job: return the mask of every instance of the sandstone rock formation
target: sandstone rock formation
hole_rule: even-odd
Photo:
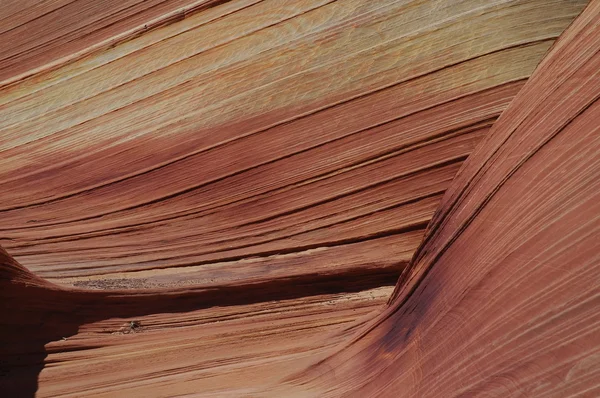
[[[145,1],[78,1],[48,3],[8,2],[0,21],[0,193],[0,297],[3,316],[0,322],[0,389],[12,396],[359,396],[597,396],[600,392],[600,335],[598,329],[599,227],[600,121],[600,2],[572,1],[257,1]]]

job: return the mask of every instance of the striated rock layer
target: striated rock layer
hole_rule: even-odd
[[[558,396],[599,394],[598,272],[599,112],[596,100],[600,94],[600,1],[585,6],[585,1],[225,1],[101,2],[68,2],[9,2],[0,19],[0,179],[0,295],[0,389],[12,396],[384,396]]]
[[[600,286],[600,124],[600,2],[592,2],[552,48],[534,74],[493,127],[487,138],[469,158],[446,193],[421,245],[400,279],[386,309],[348,346],[304,375],[323,395],[364,396],[598,396],[600,392]]]

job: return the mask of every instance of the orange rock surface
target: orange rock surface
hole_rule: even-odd
[[[0,274],[0,390],[11,396],[246,396],[301,397],[600,396],[600,256],[600,104],[600,1],[534,0],[499,1],[191,1],[77,1],[9,1],[0,13]]]

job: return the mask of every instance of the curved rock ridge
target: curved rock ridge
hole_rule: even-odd
[[[368,267],[391,286],[412,255],[446,188],[463,162],[524,83],[553,42],[584,6],[584,1],[469,1],[458,3],[383,0],[370,2],[317,0],[302,2],[293,1],[225,2],[97,53],[0,90],[0,191],[0,244],[34,273],[58,284],[95,288],[161,288],[189,284],[211,286],[269,280],[311,274],[340,277]]]
[[[302,375],[303,386],[310,386],[324,396],[597,396],[600,392],[600,285],[600,124],[600,2],[592,2],[559,39],[522,89],[492,128],[486,139],[469,158],[447,191],[410,266],[405,269],[385,310],[343,350]]]
[[[0,245],[0,339],[0,390],[12,396],[384,396],[535,396],[598,395],[598,259],[598,126],[600,2],[594,1],[575,19],[587,2],[562,0],[468,1],[221,1],[10,2],[0,16]]]

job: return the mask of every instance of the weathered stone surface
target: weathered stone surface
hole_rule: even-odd
[[[0,19],[0,240],[1,339],[0,388],[12,395],[159,396],[406,396],[592,394],[600,381],[597,332],[598,230],[598,109],[600,58],[599,3],[593,1],[553,46],[554,41],[583,9],[585,1],[247,1],[79,2],[9,3]],[[21,30],[32,32],[29,38],[14,33]]]

